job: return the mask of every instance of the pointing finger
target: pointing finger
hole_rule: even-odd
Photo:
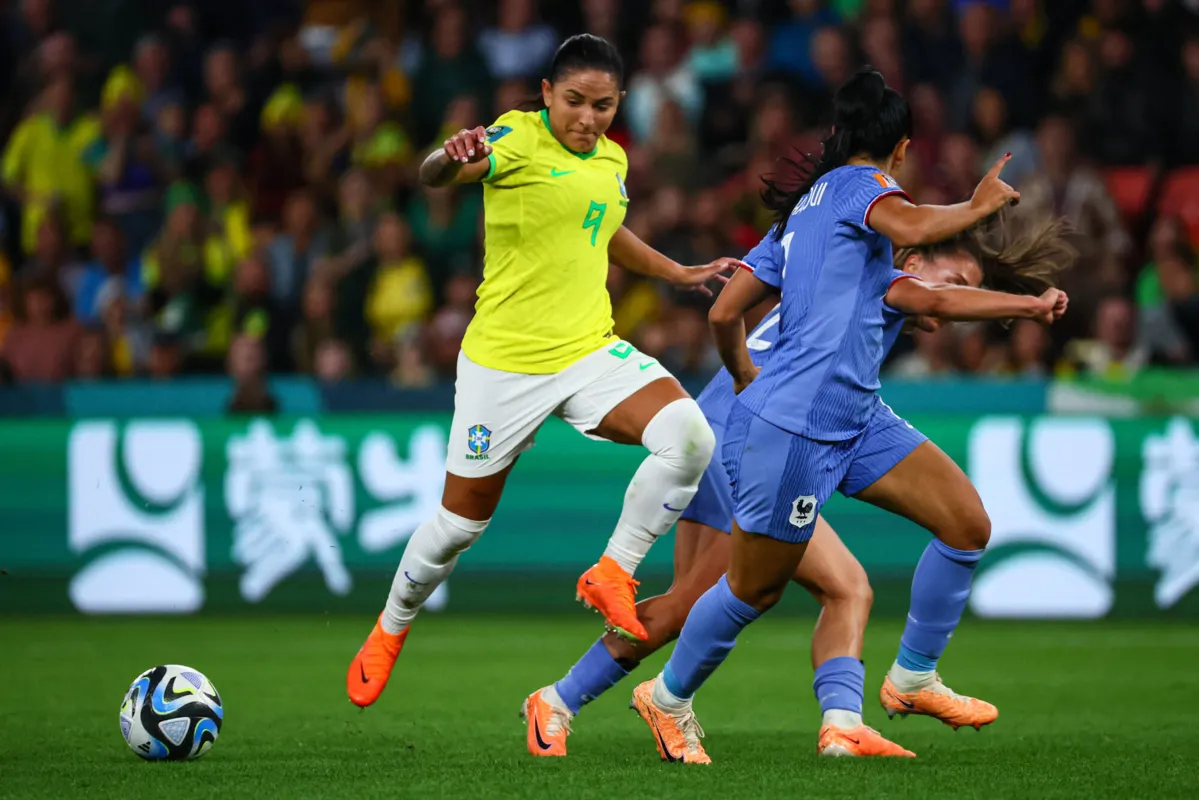
[[[1011,153],[1007,153],[999,159],[987,174],[987,178],[997,178],[1005,166],[1011,158]]]

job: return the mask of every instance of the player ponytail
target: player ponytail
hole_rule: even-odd
[[[915,254],[929,262],[939,257],[961,255],[966,256],[978,263],[983,273],[983,286],[988,289],[1013,294],[1038,295],[1058,285],[1062,276],[1076,261],[1078,253],[1069,240],[1070,228],[1066,219],[1043,218],[1004,210],[979,224],[948,239],[929,245],[898,250],[895,254],[895,265],[900,266]]]
[[[761,196],[766,207],[775,212],[775,236],[780,239],[788,217],[795,206],[819,179],[832,170],[844,166],[857,155],[876,160],[888,157],[900,142],[912,136],[912,116],[909,104],[898,92],[887,86],[881,74],[872,68],[864,66],[839,88],[834,97],[832,130],[822,143],[822,155],[818,158],[801,153],[798,160],[787,158],[780,159],[785,174],[776,173],[762,177],[765,186]]]
[[[1025,213],[1003,211],[980,226],[974,232],[983,274],[983,286],[993,290],[1016,294],[1039,294],[1058,285],[1063,274],[1072,267],[1078,256],[1078,250],[1068,241],[1071,229],[1066,219],[1033,216]]]

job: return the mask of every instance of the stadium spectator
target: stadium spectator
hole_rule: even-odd
[[[24,0],[0,17],[7,49],[0,59],[4,234],[13,287],[49,278],[70,302],[74,321],[89,327],[59,373],[121,376],[228,370],[232,341],[250,336],[268,371],[321,372],[332,379],[383,378],[411,387],[449,378],[480,276],[480,188],[421,189],[412,176],[425,147],[537,97],[537,80],[558,36],[581,28],[614,39],[626,57],[628,94],[612,132],[630,158],[628,226],[656,247],[688,260],[745,253],[770,224],[759,200],[760,176],[797,150],[814,152],[827,123],[828,91],[863,60],[879,68],[911,98],[917,129],[900,181],[920,203],[964,199],[998,154],[1013,152],[1004,177],[1019,185],[1024,213],[1066,215],[1083,255],[1070,279],[1071,311],[1047,341],[1028,326],[953,328],[904,340],[889,367],[910,376],[974,370],[1037,375],[1059,362],[1062,374],[1130,374],[1146,363],[1193,366],[1199,356],[1195,263],[1183,227],[1195,228],[1185,191],[1155,220],[1172,169],[1199,163],[1199,12],[1173,1],[793,0],[784,3],[503,0],[482,16],[462,0],[412,4],[406,12],[372,3],[307,3],[303,28],[285,3],[170,3],[148,15],[136,5]],[[667,293],[614,269],[610,278],[617,332],[691,370],[712,366],[699,296]],[[1143,167],[1143,188],[1112,201],[1110,165]],[[0,326],[13,305],[0,299]]]

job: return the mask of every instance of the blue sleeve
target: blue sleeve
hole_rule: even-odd
[[[874,231],[869,225],[869,215],[875,204],[884,197],[897,194],[907,198],[907,194],[890,176],[873,169],[854,168],[852,173],[846,176],[843,190],[838,192],[839,205],[837,209],[838,220],[863,230]]]
[[[777,289],[781,288],[781,274],[785,260],[785,254],[780,242],[776,240],[773,229],[741,260],[752,269],[754,276],[764,283]]]

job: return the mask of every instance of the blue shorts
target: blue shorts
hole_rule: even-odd
[[[727,533],[731,532],[733,513],[732,489],[728,473],[720,456],[711,459],[707,468],[701,477],[698,490],[691,502],[680,516],[680,520],[689,520]],[[708,416],[708,421],[715,436],[716,445],[715,454],[721,453],[725,430],[725,419],[715,420]]]
[[[724,434],[722,463],[731,482],[733,513],[740,529],[791,543],[807,542],[813,534],[816,516],[835,490],[852,497],[878,480],[928,438],[900,418],[879,398],[866,429],[856,437],[838,442],[820,442],[790,433],[763,420],[738,403],[731,412]]]

